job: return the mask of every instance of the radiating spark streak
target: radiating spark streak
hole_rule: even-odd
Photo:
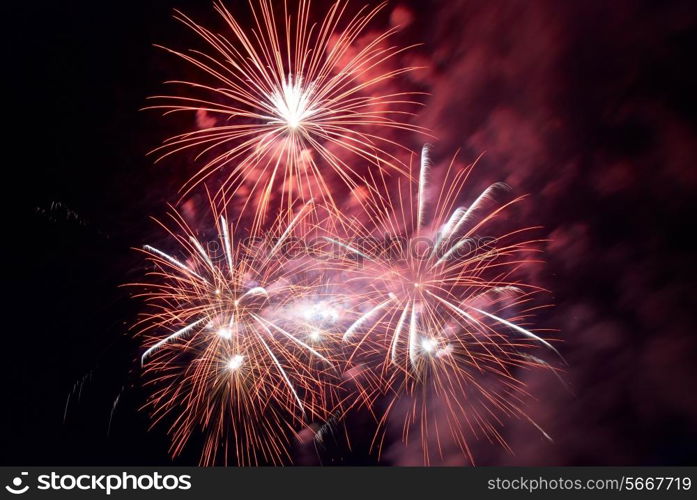
[[[527,415],[527,420],[536,428],[542,433],[542,434],[550,443],[554,443],[554,441],[550,435],[540,426],[531,418]]]
[[[418,205],[417,212],[417,234],[420,232],[423,225],[423,221],[425,206],[425,187],[427,180],[427,174],[430,167],[429,150],[429,145],[427,144],[422,147],[420,161],[420,165],[417,200]]]
[[[402,312],[399,320],[396,326],[392,340],[391,351],[390,350],[391,361],[396,364],[398,342],[402,331],[407,314],[409,310],[409,306],[406,306]]]
[[[149,245],[143,245],[145,250],[156,254],[174,265],[178,267],[187,273],[192,275],[196,277],[202,281],[208,284],[208,281],[200,275],[192,270],[184,264],[178,260],[159,250]]]
[[[163,346],[184,335],[188,333],[206,320],[206,318],[202,318],[188,325],[158,342],[146,350],[141,357],[141,366],[143,366],[145,361],[151,354],[155,352]]]
[[[530,354],[526,353],[520,353],[521,357],[528,359],[537,365],[544,367],[550,370],[564,387],[569,390],[569,387],[567,383],[564,379],[559,373],[551,364],[544,360]]]
[[[305,414],[304,406],[286,372],[283,368],[278,359],[273,352],[273,351],[268,345],[266,341],[261,337],[259,337],[259,340],[263,345],[266,349],[269,355],[278,369],[286,384],[289,389],[293,395],[299,407],[303,414]],[[271,334],[269,330],[262,324],[269,334]]]
[[[494,191],[498,189],[510,190],[510,188],[506,183],[498,182],[493,184],[483,191],[471,205],[466,209],[453,229],[452,234],[457,233],[464,224],[469,221],[474,211],[479,208],[479,205],[485,200],[489,199]]]
[[[309,208],[314,204],[313,200],[308,200],[298,212],[289,224],[285,230],[279,238],[276,244],[272,249],[269,254],[267,258],[269,259],[277,253],[278,249],[282,246],[289,234],[290,234]]]
[[[504,286],[496,286],[487,291],[472,298],[475,299],[485,294],[489,293],[502,294],[508,292],[518,293],[522,293],[522,290],[518,287],[511,285]]]
[[[220,218],[220,224],[222,229],[224,245],[225,252],[229,270],[234,269],[232,257],[231,243],[229,233],[229,229],[225,217],[221,215]]]
[[[416,363],[417,335],[417,323],[415,303],[416,302],[412,302],[411,309],[410,323],[409,330],[409,342],[408,349],[409,359],[413,367]]]
[[[110,411],[110,414],[107,427],[107,436],[109,436],[115,411],[118,404],[120,400],[121,393],[119,393],[116,397],[112,405],[112,407]],[[123,390],[123,386],[121,390],[122,392]]]
[[[522,334],[527,337],[531,338],[539,342],[551,350],[558,355],[560,359],[564,360],[558,350],[548,342],[540,337],[525,329],[515,324],[497,316],[475,307],[471,306],[466,306],[475,311],[497,321],[514,330]]]
[[[459,207],[455,210],[454,210],[451,216],[446,223],[438,233],[437,236],[436,241],[433,247],[432,255],[435,255],[443,242],[448,240],[454,232],[455,226],[462,216],[462,215],[467,209],[463,207]]]
[[[433,293],[428,291],[429,294],[443,304],[448,308],[465,319],[469,321],[474,325],[481,329],[481,324],[472,316],[463,310],[459,307]],[[489,348],[476,337],[474,337],[478,345],[480,345],[486,352],[490,354],[492,358],[496,358]],[[473,365],[479,365],[474,358],[472,358]],[[500,364],[500,360],[496,362]]]
[[[439,258],[435,265],[437,266],[445,262],[463,246],[466,244],[476,243],[473,238],[466,238],[461,240],[450,248],[443,256]]]
[[[211,270],[214,270],[215,268],[209,256],[203,248],[198,240],[194,237],[190,235],[190,240],[202,257]]]
[[[343,336],[343,340],[346,341],[369,319],[376,313],[384,308],[395,299],[394,299],[393,295],[386,300],[373,308],[364,314],[353,323],[346,331]]]
[[[239,305],[245,297],[256,295],[260,295],[268,298],[269,295],[265,288],[261,287],[254,287],[247,291],[243,294],[235,301],[235,305]]]
[[[313,348],[304,342],[294,336],[283,329],[264,319],[256,315],[252,315],[257,321],[270,327],[274,329],[288,338],[302,347],[306,349],[311,353],[325,362],[331,366],[334,366],[328,359],[323,356]]]
[[[459,307],[431,292],[432,291],[427,291],[428,294],[449,308],[463,317],[469,320],[474,324],[478,324],[477,320],[472,316],[463,310]]]
[[[64,413],[63,422],[65,424],[67,416],[68,409],[69,405],[70,399],[72,393],[71,391],[68,395],[64,409]]]
[[[323,239],[330,242],[335,244],[351,252],[368,260],[373,261],[373,259],[364,253],[356,249],[350,245],[342,242],[333,238],[328,237],[324,236]]]

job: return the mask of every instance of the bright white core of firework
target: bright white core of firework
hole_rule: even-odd
[[[236,354],[228,361],[227,366],[229,370],[234,372],[235,371],[239,369],[242,364],[244,360],[244,356],[240,355],[241,354]]]
[[[292,76],[289,76],[282,84],[281,88],[274,91],[269,97],[271,103],[270,108],[272,115],[268,122],[286,126],[290,131],[294,131],[302,126],[304,122],[316,114],[318,110],[312,106],[311,98],[312,92],[312,86],[303,87],[301,78],[296,78],[294,83]]]
[[[305,320],[308,321],[322,323],[335,323],[339,317],[338,311],[324,302],[313,304],[308,306],[303,309],[302,314]]]
[[[437,346],[437,342],[436,340],[432,338],[428,338],[424,337],[421,342],[422,349],[427,353],[433,353]]]
[[[221,337],[225,339],[231,339],[232,337],[232,332],[231,328],[227,327],[222,327],[217,330],[217,334]]]

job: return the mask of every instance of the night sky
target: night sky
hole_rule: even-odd
[[[524,217],[545,227],[547,264],[539,278],[551,292],[555,307],[539,316],[539,325],[560,330],[560,350],[568,362],[562,385],[551,373],[529,373],[526,382],[535,399],[527,411],[555,440],[548,443],[525,422],[511,421],[505,432],[514,454],[483,442],[474,446],[479,465],[664,465],[697,463],[697,350],[693,219],[697,209],[697,112],[696,89],[697,13],[693,2],[444,0],[391,2],[373,24],[376,30],[400,23],[399,43],[424,43],[402,56],[401,63],[429,66],[411,75],[407,84],[429,93],[414,123],[431,128],[436,136],[434,157],[447,160],[458,148],[465,159],[485,153],[476,171],[475,184],[505,181],[518,193],[531,193]],[[195,442],[174,462],[168,456],[169,441],[162,426],[151,430],[134,362],[140,349],[127,330],[143,306],[121,285],[143,276],[142,258],[130,248],[163,238],[150,217],[163,215],[190,171],[183,159],[154,164],[147,152],[193,117],[164,120],[155,112],[140,111],[148,96],[162,92],[161,82],[189,69],[151,45],[158,42],[184,49],[196,39],[171,17],[172,9],[180,8],[205,25],[219,22],[208,2],[162,1],[139,2],[19,2],[5,8],[4,49],[7,115],[4,169],[4,237],[10,255],[4,260],[4,309],[0,462],[4,465],[196,464],[199,452]],[[372,464],[377,458],[367,452],[369,437],[358,435],[351,452],[340,443],[322,454],[323,464]],[[416,453],[396,440],[388,445],[382,464],[412,464]],[[370,428],[361,414],[346,423],[348,427]],[[298,463],[311,463],[306,450],[297,450]],[[225,3],[234,12],[246,12],[239,1]],[[404,141],[416,149],[420,140],[412,134]],[[459,463],[455,455],[444,462]]]

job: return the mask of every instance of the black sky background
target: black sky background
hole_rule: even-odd
[[[126,334],[140,307],[120,285],[139,278],[142,261],[130,248],[160,237],[148,216],[161,216],[186,177],[182,161],[155,166],[146,152],[177,130],[176,123],[139,110],[172,74],[172,60],[151,46],[158,41],[185,48],[193,36],[170,18],[177,6],[198,19],[217,21],[208,2],[162,1],[139,2],[18,2],[5,5],[3,42],[6,94],[3,196],[5,260],[0,439],[1,465],[80,464],[190,464],[199,460],[195,445],[172,463],[163,427],[150,431],[147,415],[137,410],[144,398],[132,369],[139,346]],[[548,394],[541,383],[542,414],[556,425],[552,448],[525,447],[517,458],[484,455],[483,464],[514,463],[519,465],[694,464],[697,460],[697,388],[694,384],[697,359],[694,304],[695,133],[697,121],[695,99],[697,36],[692,2],[584,2],[562,8],[555,2],[516,3],[525,15],[500,17],[501,23],[527,22],[527,11],[545,11],[565,34],[546,89],[552,89],[555,112],[564,123],[558,136],[545,143],[547,165],[519,182],[529,191],[548,187],[552,179],[584,179],[558,196],[544,199],[533,213],[558,238],[549,263],[559,307],[545,320],[561,329],[575,395]],[[491,149],[490,164],[506,163],[493,138],[489,145],[485,126],[498,100],[526,100],[524,83],[517,98],[510,83],[500,82],[481,95],[478,109],[454,103],[449,128],[458,130],[461,139],[445,138],[445,148],[470,136],[469,149]],[[422,54],[438,53],[428,45],[462,36],[467,26],[436,24],[440,14],[459,8],[474,19],[481,14],[483,2],[423,2],[405,2],[416,18],[409,35],[427,44]],[[340,446],[323,454],[324,463],[373,464],[359,435],[352,453]],[[440,66],[430,76],[434,94],[458,69]],[[596,189],[611,174],[623,188],[603,197]],[[572,162],[575,176],[562,175]],[[599,386],[608,401],[595,399]],[[606,168],[627,162],[628,170]],[[613,254],[618,247],[634,249]],[[665,147],[666,135],[675,139]],[[509,176],[513,167],[500,169]]]

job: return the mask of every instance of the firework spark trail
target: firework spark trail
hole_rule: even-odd
[[[110,411],[109,416],[106,433],[109,437],[111,430],[112,424],[115,412],[125,388],[122,386],[120,391],[117,395],[114,400]]]
[[[529,316],[538,308],[536,298],[543,290],[516,277],[525,266],[535,263],[528,255],[538,251],[542,240],[526,238],[525,234],[539,228],[526,227],[493,237],[485,234],[503,212],[524,199],[519,197],[502,204],[496,203],[496,194],[510,189],[500,182],[487,188],[468,205],[454,208],[474,164],[462,169],[455,168],[453,160],[447,168],[440,193],[426,203],[427,170],[430,166],[428,147],[424,147],[417,177],[415,208],[408,199],[412,197],[400,188],[389,190],[375,201],[371,219],[367,224],[355,218],[344,224],[356,238],[337,236],[326,239],[343,252],[331,254],[350,273],[345,285],[355,290],[355,301],[363,310],[345,331],[343,339],[353,344],[352,362],[363,367],[364,404],[371,405],[379,397],[391,398],[387,411],[380,419],[380,425],[387,425],[390,412],[405,398],[413,405],[404,411],[403,438],[407,442],[410,432],[422,435],[423,462],[429,463],[433,454],[443,456],[440,444],[433,449],[433,442],[441,443],[447,433],[471,462],[475,461],[464,435],[483,436],[507,446],[497,427],[505,417],[529,419],[522,410],[525,388],[515,375],[522,369],[540,367],[555,370],[550,364],[528,353],[541,346],[560,355],[551,343],[525,326]],[[444,424],[431,416],[437,411],[430,405],[440,405],[445,408]],[[381,241],[376,235],[405,236]],[[417,247],[425,238],[432,244],[426,249]],[[382,440],[376,435],[375,446],[380,447]]]
[[[383,8],[383,3],[372,9],[364,7],[345,22],[347,5],[341,1],[332,4],[318,24],[311,22],[310,1],[299,0],[297,13],[290,13],[285,1],[281,18],[269,0],[249,2],[255,27],[251,32],[241,26],[232,14],[221,4],[214,6],[230,30],[226,35],[214,33],[178,11],[175,17],[194,31],[208,46],[209,52],[196,51],[182,52],[164,48],[197,68],[205,78],[201,81],[173,81],[196,96],[169,95],[152,97],[157,102],[148,108],[171,112],[206,113],[215,123],[171,138],[155,151],[163,158],[187,149],[193,149],[205,162],[185,186],[185,193],[218,171],[225,171],[220,194],[225,204],[237,194],[246,193],[242,213],[249,203],[254,203],[255,228],[259,229],[275,195],[280,192],[280,206],[292,206],[297,199],[304,201],[312,198],[333,205],[335,200],[329,187],[332,173],[351,190],[363,182],[355,164],[366,162],[378,168],[404,172],[406,168],[390,150],[403,151],[402,146],[387,137],[389,131],[427,132],[408,122],[415,104],[415,92],[383,92],[386,83],[416,68],[408,67],[388,68],[405,49],[389,44],[398,28],[392,28],[365,41],[361,39],[368,25]],[[336,150],[345,152],[348,159],[342,159]],[[203,83],[207,77],[214,83]]]
[[[232,460],[238,464],[281,463],[289,459],[288,443],[293,431],[314,418],[322,420],[334,410],[331,395],[336,368],[331,353],[320,343],[311,346],[299,337],[310,335],[280,313],[296,303],[315,296],[317,279],[311,264],[303,256],[295,262],[279,249],[290,241],[293,230],[307,213],[307,204],[298,211],[293,224],[285,228],[279,224],[277,230],[262,241],[252,240],[251,249],[234,239],[235,232],[223,215],[216,217],[217,233],[215,240],[204,243],[180,215],[172,214],[173,225],[161,224],[179,247],[173,255],[148,245],[142,250],[154,266],[149,282],[133,284],[144,289],[141,294],[150,305],[150,310],[137,326],[146,340],[146,348],[141,357],[144,373],[153,392],[147,406],[152,410],[154,423],[165,421],[170,423],[173,456],[179,454],[192,434],[201,430],[206,437],[201,460],[203,464]]]
[[[83,388],[87,382],[92,380],[93,373],[94,372],[90,371],[73,384],[73,386],[66,399],[66,403],[64,408],[63,417],[63,423],[65,424],[67,419],[69,407],[70,407],[71,397],[76,396],[76,402],[79,403],[82,397]]]

